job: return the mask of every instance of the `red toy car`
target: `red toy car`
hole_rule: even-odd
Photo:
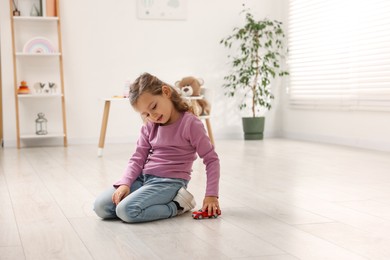
[[[192,213],[192,217],[195,219],[212,218],[217,218],[220,214],[221,216],[221,210],[217,211],[217,213],[213,215],[209,215],[207,211],[203,211],[200,209],[201,210],[195,211]]]

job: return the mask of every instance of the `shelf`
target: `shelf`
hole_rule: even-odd
[[[63,137],[66,135],[62,133],[51,133],[44,135],[28,134],[24,134],[20,135],[20,138],[23,139],[36,139],[53,138],[58,138]]]
[[[33,57],[43,57],[47,56],[45,57],[61,56],[61,53],[57,52],[58,53],[28,53],[19,52],[15,53],[16,56]]]
[[[13,16],[14,21],[25,21],[29,22],[34,21],[42,22],[51,21],[57,21],[60,19],[57,17],[42,17],[24,16]]]
[[[52,98],[61,97],[64,95],[60,94],[18,94],[18,98],[21,99],[39,98]]]
[[[59,16],[29,16],[27,11],[35,1],[27,0],[19,1],[24,16],[13,16],[14,6],[18,1],[9,0],[11,32],[12,38],[12,54],[13,66],[14,90],[16,122],[16,137],[17,147],[21,149],[21,139],[28,143],[32,140],[39,144],[46,145],[60,140],[51,140],[51,138],[63,139],[63,146],[67,147],[67,137],[66,108],[64,90],[64,80],[63,61],[60,8],[60,0],[54,0],[51,4],[55,5],[47,9],[43,14],[56,14]],[[46,110],[52,110],[57,120],[53,125],[53,132],[50,131],[47,135],[37,135],[31,125],[35,116],[31,113],[35,111],[44,106]],[[37,81],[44,78],[55,80],[55,87],[42,88],[36,85]],[[24,94],[19,84],[25,80],[32,82],[36,82],[28,88],[29,94]],[[47,7],[44,0],[42,7]]]
[[[202,95],[200,96],[189,96],[191,97],[182,96],[183,99],[192,100],[199,100],[204,99],[204,96]]]

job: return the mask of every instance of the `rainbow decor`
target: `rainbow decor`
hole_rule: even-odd
[[[54,48],[52,44],[47,38],[41,37],[35,37],[26,42],[26,43],[23,48],[23,52],[25,53],[36,54],[44,54],[53,53],[55,52]]]

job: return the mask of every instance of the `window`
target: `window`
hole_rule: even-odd
[[[390,0],[289,0],[289,9],[288,33],[289,41],[289,60],[290,80],[289,93],[291,106],[297,108],[345,109],[354,110],[375,110],[390,111]]]

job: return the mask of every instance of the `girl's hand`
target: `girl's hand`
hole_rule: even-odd
[[[209,216],[217,214],[217,212],[220,212],[220,209],[218,199],[217,197],[210,196],[206,196],[203,201],[203,204],[202,211],[207,211],[209,215]]]
[[[120,185],[113,194],[112,197],[112,202],[116,205],[118,205],[120,201],[128,195],[130,194],[130,190],[129,186],[125,185]]]

